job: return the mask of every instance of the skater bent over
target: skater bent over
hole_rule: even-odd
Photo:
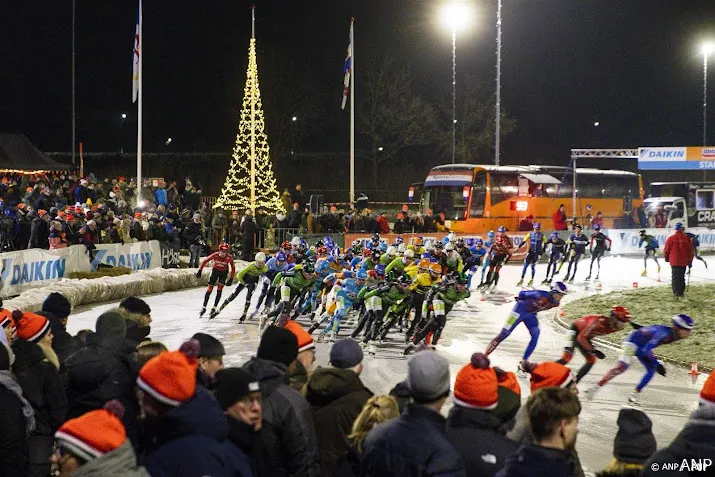
[[[646,234],[645,230],[641,230],[639,233],[640,240],[639,243],[639,249],[645,242],[644,269],[641,275],[646,277],[647,271],[647,260],[651,255],[657,266],[657,272],[660,273],[660,267],[657,256],[657,251],[659,247],[658,241],[651,235]]]
[[[557,264],[561,256],[566,254],[566,242],[560,238],[557,232],[552,232],[548,244],[550,245],[549,260],[547,267],[546,277],[542,284],[550,284],[557,270]]]
[[[487,254],[490,257],[489,262],[489,270],[486,281],[482,286],[487,288],[493,284],[495,288],[498,283],[500,270],[503,264],[507,262],[512,253],[513,246],[511,240],[506,234],[506,228],[503,226],[499,226],[496,236]]]
[[[213,266],[203,304],[202,308],[200,312],[200,317],[204,315],[206,311],[206,307],[214,287],[218,282],[218,288],[217,293],[212,311],[213,314],[220,301],[224,286],[230,286],[233,280],[235,273],[235,266],[233,257],[229,252],[230,246],[226,243],[221,243],[218,251],[211,254],[202,262],[196,274],[197,278],[201,277],[203,268],[210,262],[213,261]],[[227,281],[228,271],[230,266],[230,276]]]
[[[590,243],[590,251],[592,255],[589,271],[589,275],[585,279],[590,280],[592,273],[592,267],[595,260],[597,263],[597,274],[595,278],[597,280],[599,279],[600,271],[600,261],[606,251],[610,251],[612,242],[610,238],[601,232],[601,227],[595,224],[593,230],[596,232],[591,236]]]
[[[535,266],[544,250],[545,246],[545,238],[541,230],[541,226],[538,222],[533,224],[533,231],[529,233],[525,236],[524,242],[517,247],[517,252],[525,243],[527,246],[527,253],[525,258],[520,281],[516,284],[520,287],[523,283],[526,272],[528,267],[531,266],[531,278],[528,284],[529,286],[533,285],[535,274]]]
[[[214,315],[219,313],[231,302],[239,295],[243,288],[247,288],[247,293],[243,312],[239,320],[242,323],[245,319],[251,303],[251,297],[259,281],[265,276],[268,271],[266,264],[266,255],[262,252],[255,253],[255,260],[237,274],[238,285],[232,294],[224,301],[219,309]]]
[[[576,274],[578,262],[581,256],[585,254],[586,247],[590,241],[582,232],[582,225],[575,225],[575,233],[570,236],[568,241],[569,249],[569,263],[566,276],[564,280],[572,283]],[[571,273],[571,268],[573,264],[573,273]],[[564,264],[562,262],[559,268]]]

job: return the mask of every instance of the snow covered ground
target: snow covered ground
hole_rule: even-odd
[[[153,319],[151,337],[174,349],[198,331],[214,335],[223,342],[227,351],[226,366],[240,365],[255,353],[259,340],[257,320],[239,324],[238,320],[243,308],[243,297],[238,298],[214,320],[198,319],[205,288],[198,288],[144,297],[151,307]],[[508,266],[503,270],[498,290],[482,301],[479,292],[457,306],[450,315],[438,352],[448,358],[451,364],[452,380],[474,351],[483,351],[491,339],[499,332],[512,305],[521,266]],[[580,432],[577,446],[584,466],[591,470],[602,470],[611,459],[613,439],[617,430],[616,417],[644,370],[636,363],[628,372],[616,378],[599,392],[593,401],[585,401],[580,419]],[[684,370],[667,364],[668,374],[667,379],[657,375],[641,396],[641,406],[654,422],[653,428],[659,447],[668,445],[683,426],[688,416],[697,406],[698,394],[706,375],[693,380]],[[653,262],[649,263],[651,277],[641,277],[642,258],[607,256],[602,262],[602,287],[584,283],[583,279],[588,273],[588,263],[582,260],[576,282],[569,286],[573,291],[566,299],[570,300],[590,294],[630,288],[637,282],[640,287],[663,285],[663,300],[672,300],[669,266],[661,260],[661,284],[655,280]],[[405,345],[401,335],[389,334],[390,340],[379,347],[375,356],[366,356],[363,380],[375,393],[386,393],[406,376],[406,358],[401,355]],[[560,355],[566,334],[552,319],[556,310],[540,315],[542,333],[532,361],[556,360]],[[514,371],[530,337],[527,330],[520,326],[491,356],[492,364]],[[117,303],[78,308],[70,317],[67,330],[73,334],[82,329],[93,329],[97,316]],[[595,383],[617,361],[618,350],[603,349],[608,358],[596,364],[580,386],[582,391]],[[696,262],[691,277],[693,281],[715,280],[715,271],[706,271],[700,262]],[[317,343],[317,365],[327,366],[330,344]],[[520,380],[524,401],[528,396],[529,382],[526,378]],[[577,354],[570,366],[575,370],[582,365],[583,359]],[[538,265],[536,283],[543,279],[546,265]],[[340,336],[348,336],[352,327],[344,325]],[[307,326],[307,318],[298,319]]]

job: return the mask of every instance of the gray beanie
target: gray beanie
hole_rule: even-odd
[[[104,312],[104,313],[99,316],[96,322],[96,334],[99,338],[111,336],[116,336],[122,338],[126,338],[126,321],[123,315],[115,309]]]
[[[449,394],[450,386],[450,375],[449,364],[447,359],[430,350],[417,352],[408,362],[408,373],[407,382],[410,393],[415,402],[422,404],[433,402]]]

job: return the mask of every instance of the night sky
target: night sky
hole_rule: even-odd
[[[701,142],[703,61],[697,44],[708,35],[715,40],[715,1],[600,0],[503,0],[502,101],[506,112],[518,120],[517,130],[503,141],[503,163],[539,163],[543,159],[566,158],[570,147],[629,147],[667,145],[696,145]],[[295,89],[295,79],[284,71],[279,80],[269,80],[261,64],[269,58],[305,66],[321,89],[324,114],[316,119],[325,133],[308,138],[302,149],[320,151],[347,150],[347,114],[339,109],[349,17],[355,16],[357,91],[360,95],[360,62],[371,56],[393,56],[411,65],[416,92],[430,99],[448,97],[451,78],[451,37],[438,22],[440,1],[374,0],[256,0],[259,75],[266,95],[266,86]],[[249,1],[178,2],[166,0],[144,1],[144,65],[145,151],[163,151],[165,137],[174,137],[173,151],[224,151],[232,148],[243,90],[250,25]],[[69,151],[71,143],[71,0],[28,0],[24,2],[2,2],[3,33],[0,40],[3,64],[0,80],[0,132],[23,132],[44,151]],[[131,56],[137,2],[77,0],[77,95],[78,137],[89,151],[113,151],[121,141],[129,151],[136,124],[136,106],[131,104]],[[496,1],[474,1],[475,16],[469,29],[457,37],[457,65],[459,78],[467,74],[493,89],[495,72]],[[715,110],[715,56],[710,90]],[[715,136],[715,111],[710,115],[711,137]],[[130,115],[121,129],[120,113]]]

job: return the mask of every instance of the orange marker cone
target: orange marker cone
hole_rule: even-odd
[[[601,282],[597,282],[596,285],[596,289],[602,289],[602,284]]]
[[[701,374],[700,373],[698,370],[698,367],[696,362],[693,362],[691,366],[691,369],[688,374],[692,376],[696,376]]]
[[[486,296],[484,295],[482,295],[480,299],[480,301],[486,301]]]
[[[633,282],[632,284],[633,288],[638,288],[638,282]]]
[[[560,317],[565,317],[566,315],[565,311],[562,309],[560,309],[559,314]]]

